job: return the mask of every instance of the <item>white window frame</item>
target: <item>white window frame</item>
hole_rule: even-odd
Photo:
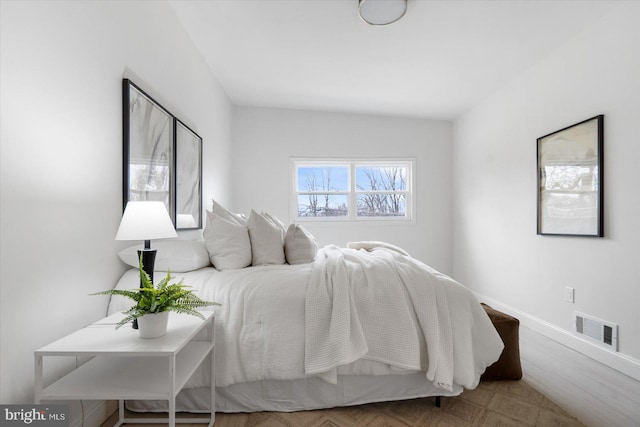
[[[416,162],[415,158],[308,158],[292,157],[290,161],[290,175],[291,179],[290,194],[290,207],[291,217],[297,222],[361,222],[374,221],[399,223],[414,222],[415,216],[415,166]],[[407,168],[406,190],[400,192],[406,194],[406,216],[357,216],[357,195],[364,192],[356,189],[355,173],[357,167],[380,167],[383,166],[395,166]],[[348,167],[348,191],[330,192],[336,195],[347,195],[349,210],[347,216],[337,217],[328,216],[308,217],[298,217],[298,196],[309,192],[298,191],[298,168],[303,167]],[[326,194],[326,191],[318,191],[317,194]]]

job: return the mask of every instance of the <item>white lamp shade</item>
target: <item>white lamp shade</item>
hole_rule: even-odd
[[[359,0],[359,15],[364,21],[372,25],[385,25],[393,23],[403,17],[407,8],[407,0]]]
[[[144,240],[159,239],[177,237],[177,234],[164,203],[155,201],[129,201],[126,207],[118,230],[116,236],[115,240]]]

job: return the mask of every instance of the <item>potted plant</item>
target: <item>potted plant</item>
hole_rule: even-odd
[[[195,309],[201,307],[219,305],[218,303],[203,300],[193,293],[189,286],[183,284],[182,282],[170,284],[171,274],[167,271],[167,276],[154,286],[148,274],[144,271],[141,256],[139,262],[139,267],[141,282],[140,288],[133,290],[124,290],[114,289],[95,293],[90,295],[120,295],[134,300],[136,304],[124,312],[125,316],[116,326],[116,330],[131,321],[137,319],[141,338],[155,338],[166,334],[168,315],[170,311],[197,316],[204,319],[201,313]]]

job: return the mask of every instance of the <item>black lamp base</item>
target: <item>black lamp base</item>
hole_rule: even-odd
[[[153,284],[154,278],[153,274],[154,270],[155,258],[158,250],[146,248],[142,250],[138,250],[138,258],[142,257],[142,262],[143,270],[147,273],[150,279]],[[132,325],[133,329],[138,329],[138,323],[135,318]],[[143,288],[142,278],[140,278],[140,288]]]

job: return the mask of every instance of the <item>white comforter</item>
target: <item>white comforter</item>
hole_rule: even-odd
[[[493,326],[471,292],[449,277],[441,274],[420,262],[392,249],[381,247],[366,251],[327,246],[318,253],[307,289],[306,300],[306,343],[305,366],[306,374],[320,374],[329,381],[335,382],[336,368],[360,359],[373,360],[398,368],[425,371],[427,378],[437,386],[451,391],[454,382],[469,388],[476,387],[479,374],[500,356],[503,345]]]
[[[334,342],[339,329],[333,329],[324,341],[305,334],[323,333],[323,327],[305,323],[305,302],[309,308],[308,295],[318,295],[316,278],[330,266],[325,261],[329,258],[339,259],[341,251],[351,256],[358,251],[330,246],[321,250],[315,264],[266,266],[218,272],[211,267],[185,273],[176,273],[174,277],[199,290],[199,297],[221,303],[216,309],[216,386],[226,386],[236,383],[269,379],[289,380],[318,375],[330,380],[337,375],[365,374],[370,375],[399,374],[425,370],[429,379],[447,389],[451,382],[470,388],[477,386],[480,374],[500,356],[503,345],[492,324],[475,298],[468,290],[451,279],[410,258],[385,250],[373,250],[365,263],[377,271],[382,264],[398,264],[402,285],[370,282],[368,291],[353,293],[343,285],[339,291],[344,296],[329,303],[340,307],[351,318],[363,316],[359,320],[364,333],[348,334],[346,357],[326,358],[321,346]],[[117,285],[118,289],[135,289],[139,284],[138,271],[133,269],[125,273]],[[109,314],[127,309],[131,302],[121,297],[113,297],[109,307]],[[194,375],[187,386],[194,387],[208,385],[206,368]],[[368,294],[381,300],[371,304],[344,298],[346,292],[350,297]],[[391,346],[376,337],[384,337],[376,331],[395,332]],[[307,360],[317,362],[312,369],[305,369],[305,342]],[[405,301],[403,309],[387,304],[392,300],[396,303]],[[411,281],[426,272],[425,281],[420,283]],[[164,273],[158,272],[154,275],[158,280],[164,277]],[[450,328],[446,327],[446,314],[450,318]],[[435,336],[435,344],[427,344]],[[439,303],[427,308],[434,300]],[[418,306],[417,314],[411,311]]]

